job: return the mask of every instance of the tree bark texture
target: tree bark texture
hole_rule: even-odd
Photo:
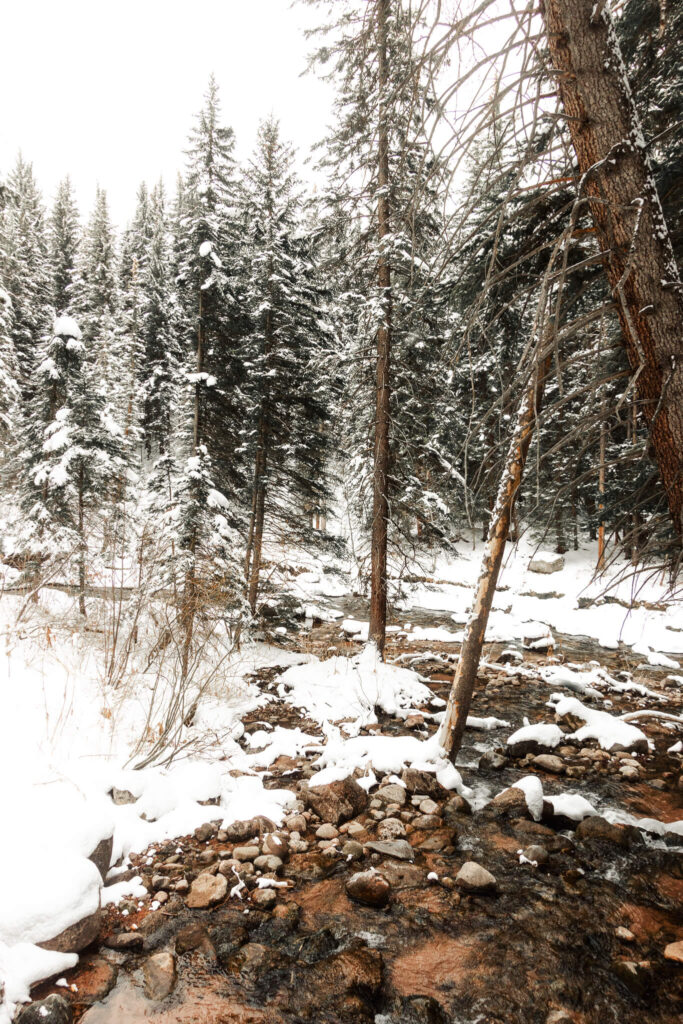
[[[465,635],[444,719],[439,734],[439,742],[454,764],[462,742],[475,684],[489,616],[505,549],[516,495],[520,485],[538,413],[541,407],[545,383],[551,365],[552,353],[541,356],[520,407],[516,429],[511,441],[507,460],[489,526],[488,536],[472,609],[465,631]]]
[[[651,451],[657,463],[667,498],[670,514],[680,542],[683,537],[683,296],[680,278],[615,31],[609,14],[592,0],[542,0],[551,58],[581,175],[581,195],[587,197],[601,250],[606,252],[605,269],[616,304],[639,404],[649,430]]]
[[[371,550],[371,592],[369,638],[383,655],[385,641],[387,596],[387,549],[389,508],[388,485],[390,454],[390,363],[391,341],[391,273],[388,257],[383,248],[384,239],[390,234],[388,189],[389,185],[389,144],[385,93],[388,85],[387,29],[390,0],[377,0],[377,37],[380,99],[378,145],[378,201],[377,206],[379,249],[378,270],[378,284],[384,311],[383,322],[377,332],[376,399]]]

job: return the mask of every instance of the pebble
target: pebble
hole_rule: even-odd
[[[497,887],[497,882],[494,876],[487,870],[480,865],[473,861],[467,861],[461,868],[456,876],[455,882],[457,886],[469,892],[488,892],[495,891]]]
[[[424,815],[434,815],[438,813],[438,804],[430,798],[426,798],[418,805],[420,812]]]
[[[287,837],[278,835],[272,833],[265,837],[262,847],[263,853],[273,855],[278,857],[283,861],[288,858],[289,850],[289,843]]]
[[[195,838],[199,841],[206,841],[212,838],[217,830],[212,823],[208,822],[199,826],[194,833]]]
[[[285,819],[285,826],[291,831],[305,832],[309,824],[303,814],[295,814],[297,815],[292,815]]]
[[[615,936],[621,940],[625,942],[634,942],[636,937],[635,937],[634,933],[627,928],[623,926],[618,926],[615,930]]]
[[[155,891],[168,889],[171,885],[171,881],[168,876],[158,875],[154,875],[152,879],[152,889]]]
[[[365,832],[365,828],[360,822],[354,821],[348,822],[348,827],[346,833],[351,836],[355,836]]]
[[[432,814],[421,814],[413,820],[413,826],[417,829],[429,829],[438,828],[441,824],[441,819],[438,815]]]
[[[397,839],[385,841],[373,841],[366,844],[367,848],[372,851],[387,856],[394,857],[398,859],[413,861],[415,855],[410,843],[403,839]]]
[[[630,765],[625,765],[619,769],[619,773],[623,778],[628,779],[638,779],[640,774],[638,769]]]

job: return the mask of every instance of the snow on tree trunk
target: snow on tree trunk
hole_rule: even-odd
[[[606,252],[605,268],[618,309],[625,344],[640,405],[650,432],[651,450],[658,465],[676,532],[683,539],[683,293],[679,274],[618,43],[610,15],[592,0],[544,0],[543,8],[549,48],[570,133],[582,176],[581,193],[587,195],[601,250]]]
[[[488,534],[475,594],[445,715],[439,734],[439,742],[454,763],[462,742],[477,675],[487,625],[510,526],[515,498],[520,485],[538,413],[542,403],[545,381],[551,364],[552,352],[539,362],[520,407],[517,425],[511,441],[505,469],[500,483],[496,502],[491,517]]]
[[[391,273],[387,255],[382,245],[390,234],[388,193],[389,187],[389,146],[385,92],[388,86],[387,42],[387,23],[389,15],[389,0],[377,0],[377,19],[380,109],[378,140],[378,179],[379,187],[377,203],[378,232],[380,243],[380,252],[378,262],[378,282],[384,313],[383,322],[377,332],[376,397],[371,555],[371,591],[369,639],[375,643],[379,652],[383,653],[385,641],[387,593],[387,548],[389,507],[388,498],[388,477],[390,453],[390,361],[391,339]]]

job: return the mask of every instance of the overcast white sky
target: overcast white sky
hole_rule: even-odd
[[[200,108],[209,75],[213,70],[220,87],[224,120],[235,129],[240,159],[249,155],[259,119],[272,112],[281,119],[284,134],[304,153],[322,134],[329,118],[330,90],[313,75],[300,78],[311,45],[303,38],[302,27],[311,21],[311,12],[284,0],[19,0],[3,5],[0,48],[0,176],[11,167],[19,150],[30,160],[49,203],[59,180],[70,173],[83,215],[89,212],[97,182],[107,189],[113,218],[122,227],[132,214],[137,186],[143,179],[153,184],[161,174],[172,189],[177,169],[183,167],[183,150],[194,113]]]

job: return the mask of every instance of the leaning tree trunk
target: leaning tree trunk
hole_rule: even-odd
[[[680,278],[617,39],[610,15],[593,0],[542,0],[551,57],[568,126],[582,176],[582,194],[587,195],[609,281],[618,309],[624,341],[639,402],[649,430],[652,454],[656,460],[667,497],[670,514],[680,541],[683,537],[683,292]]]
[[[379,112],[378,157],[378,231],[379,241],[378,282],[383,310],[383,322],[377,332],[376,398],[373,494],[373,510],[371,544],[371,593],[369,638],[383,655],[385,641],[387,594],[387,548],[389,511],[388,496],[388,483],[390,452],[390,409],[391,277],[389,259],[383,244],[390,232],[388,190],[389,185],[388,130],[385,92],[388,85],[387,28],[389,13],[389,0],[377,0],[377,21],[380,107]]]
[[[517,426],[511,441],[507,461],[490,521],[488,536],[472,609],[467,625],[458,663],[444,719],[439,734],[439,742],[454,764],[462,742],[477,675],[487,625],[507,539],[516,495],[520,485],[538,413],[542,403],[545,381],[550,368],[552,353],[539,358],[532,378],[519,410]]]

